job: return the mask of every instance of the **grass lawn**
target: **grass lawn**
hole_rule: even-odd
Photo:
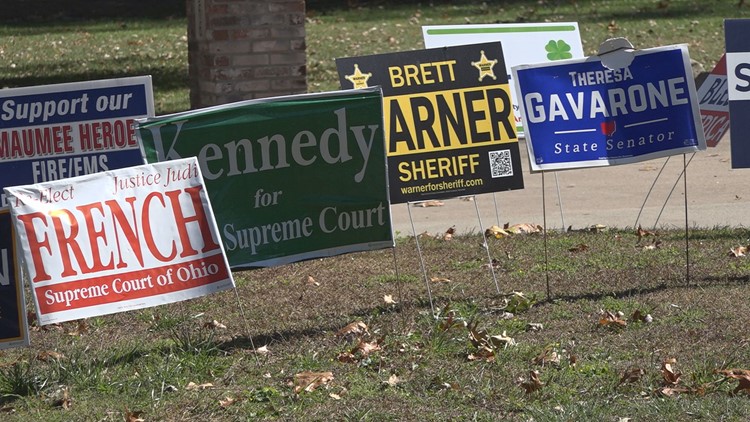
[[[32,324],[31,347],[0,352],[0,419],[21,421],[252,420],[508,420],[623,421],[748,420],[749,408],[750,371],[749,258],[729,256],[731,249],[748,245],[750,233],[746,228],[715,227],[690,230],[690,280],[686,279],[684,231],[666,231],[647,236],[617,229],[560,233],[517,235],[487,239],[494,266],[490,271],[480,233],[420,237],[432,297],[428,296],[414,237],[399,237],[395,250],[366,252],[235,274],[237,290],[172,305],[43,327]],[[750,16],[750,5],[715,0],[549,1],[358,2],[361,7],[337,8],[338,2],[308,2],[307,30],[309,90],[328,91],[338,88],[333,58],[422,48],[421,24],[579,21],[585,52],[591,55],[607,37],[624,36],[639,48],[687,42],[691,56],[708,71],[723,52],[723,18]],[[124,13],[75,20],[49,2],[50,9],[23,21],[5,16],[0,23],[0,85],[10,87],[148,74],[153,75],[158,114],[188,109],[186,20],[179,10],[146,18]]]

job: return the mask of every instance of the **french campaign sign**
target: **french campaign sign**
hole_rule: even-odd
[[[725,24],[726,55],[729,101],[731,149],[732,168],[750,168],[750,140],[747,135],[750,131],[750,19],[726,19]]]
[[[612,69],[605,67],[599,57],[593,57],[532,65],[523,65],[512,67],[526,133],[531,169],[537,171],[603,166],[636,162],[671,155],[706,149],[687,47],[682,45],[653,48],[619,53],[632,54],[632,62],[626,67]]]
[[[138,309],[189,299],[234,287],[234,283],[220,238],[197,159],[191,158],[139,166],[31,185],[6,188],[17,239],[41,325]]]

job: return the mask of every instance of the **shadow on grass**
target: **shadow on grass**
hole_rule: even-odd
[[[226,352],[238,349],[248,350],[252,350],[253,345],[257,348],[279,342],[284,342],[291,338],[314,337],[335,333],[343,327],[340,321],[332,318],[329,324],[299,329],[289,329],[257,334],[252,336],[245,335],[236,337],[231,340],[217,345],[218,348]],[[407,312],[413,308],[426,309],[430,309],[429,301],[425,299],[419,298],[412,303],[407,303],[406,306],[396,306],[392,307],[380,306],[369,308],[363,308],[347,313],[351,320],[361,319],[376,313],[379,315],[398,315]],[[441,300],[449,301],[448,297]]]

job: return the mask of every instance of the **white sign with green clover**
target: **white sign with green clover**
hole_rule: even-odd
[[[516,93],[510,70],[515,65],[549,62],[559,60],[584,57],[578,24],[574,22],[567,22],[555,23],[544,23],[468,25],[448,25],[422,26],[425,48],[436,48],[447,46],[473,44],[497,41],[501,42],[508,76],[512,94]],[[517,102],[513,99],[518,136],[524,135],[518,110]]]

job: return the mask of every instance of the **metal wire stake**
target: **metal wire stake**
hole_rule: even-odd
[[[408,201],[406,204],[414,238],[416,243],[420,263],[427,289],[430,305],[431,310],[433,317],[436,317],[431,291],[430,282],[426,270],[425,264],[418,237],[413,220],[411,210],[410,204]]]
[[[491,254],[489,250],[489,246],[487,242],[485,234],[482,230],[483,226],[478,206],[476,202],[476,197],[474,197],[474,202],[478,220],[480,228],[480,233],[483,242],[482,245],[487,252],[488,262],[491,272],[492,276],[498,295],[501,293],[499,287],[492,260]]]

